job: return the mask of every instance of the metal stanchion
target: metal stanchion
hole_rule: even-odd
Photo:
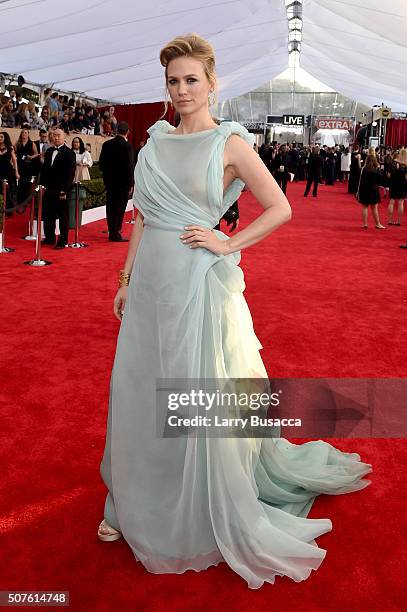
[[[5,238],[6,216],[6,209],[7,197],[8,183],[6,179],[3,179],[2,183],[3,203],[2,227],[1,239],[1,246],[0,253],[5,253],[14,252],[15,250],[14,248],[6,247],[5,244]]]
[[[135,224],[135,209],[134,202],[133,200],[132,209],[132,215],[131,220],[125,222],[128,224]]]
[[[29,226],[29,231],[28,235],[20,237],[24,240],[36,240],[36,236],[33,232],[34,225],[35,209],[35,189],[34,185],[36,180],[36,176],[32,176],[31,179],[32,193],[30,209]],[[41,235],[41,228],[39,228],[37,223],[37,234],[39,231]]]
[[[52,261],[42,260],[41,257],[41,232],[42,214],[43,194],[46,188],[41,185],[39,185],[36,190],[39,192],[38,210],[37,219],[37,225],[36,248],[35,259],[23,262],[27,265],[30,265],[35,267],[39,267],[52,264]]]
[[[88,246],[88,244],[81,242],[80,243],[78,239],[79,229],[79,197],[80,181],[75,184],[75,242],[67,245],[71,248],[84,248]]]

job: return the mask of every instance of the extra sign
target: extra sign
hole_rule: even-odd
[[[353,123],[352,119],[330,118],[331,119],[316,119],[316,125],[317,129],[334,129],[351,130],[353,127]]]

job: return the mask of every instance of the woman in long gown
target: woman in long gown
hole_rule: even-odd
[[[358,190],[359,183],[362,163],[360,150],[358,144],[354,144],[351,155],[351,160],[349,177],[348,186],[348,193],[356,194]]]
[[[247,582],[249,588],[260,588],[264,582],[273,583],[277,575],[303,581],[322,561],[327,552],[316,545],[315,538],[332,529],[331,520],[306,518],[317,494],[340,494],[364,488],[370,482],[362,478],[372,467],[361,462],[358,454],[341,452],[321,439],[297,446],[281,438],[196,436],[168,437],[157,434],[156,407],[157,380],[195,380],[243,378],[268,379],[259,351],[261,345],[254,332],[250,313],[243,295],[244,284],[239,251],[261,240],[290,218],[290,207],[285,197],[253,148],[253,136],[236,122],[214,123],[208,109],[216,85],[213,50],[208,42],[193,34],[173,40],[160,53],[171,101],[182,117],[177,129],[162,119],[149,128],[149,140],[140,152],[135,172],[135,203],[139,211],[114,304],[114,313],[121,322],[111,380],[106,442],[100,473],[109,491],[97,536],[106,542],[123,536],[142,565],[152,573],[182,573],[189,569],[201,570],[224,561]],[[231,237],[212,229],[241,192],[245,182],[264,210],[254,222]]]

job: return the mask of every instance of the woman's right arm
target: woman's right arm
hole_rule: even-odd
[[[123,269],[125,273],[130,274],[132,270],[139,243],[142,235],[144,225],[143,224],[144,217],[140,211],[138,212],[130,240],[126,260]],[[128,293],[128,286],[121,286],[118,290],[114,299],[113,310],[114,316],[120,321],[121,321]]]
[[[144,217],[140,211],[138,211],[129,244],[126,260],[123,268],[124,272],[130,274],[132,270],[134,261],[138,247],[142,234],[144,226],[143,223]]]

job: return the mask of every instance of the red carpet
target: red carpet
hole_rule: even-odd
[[[105,489],[98,472],[104,444],[109,380],[119,324],[112,314],[112,302],[116,289],[117,272],[124,262],[127,244],[107,243],[104,221],[83,227],[81,239],[90,243],[88,249],[56,251],[43,246],[43,256],[53,261],[51,266],[36,270],[21,263],[33,257],[34,245],[18,239],[26,230],[26,218],[15,216],[8,222],[8,245],[17,247],[13,254],[0,255],[3,316],[1,326],[4,367],[0,390],[2,405],[2,464],[0,524],[2,559],[0,590],[69,590],[73,611],[237,610],[355,611],[402,610],[405,599],[405,489],[406,455],[405,440],[329,440],[341,449],[359,452],[363,460],[373,464],[372,485],[362,492],[336,497],[319,497],[309,516],[331,518],[334,531],[318,539],[318,544],[329,551],[320,569],[306,581],[298,584],[286,578],[254,591],[224,564],[200,573],[190,571],[181,576],[148,574],[122,541],[107,545],[96,540],[96,528],[102,516]],[[242,253],[247,285],[246,296],[252,312],[256,331],[264,347],[262,355],[271,376],[407,377],[406,340],[407,302],[407,253],[397,246],[407,239],[407,225],[380,230],[362,230],[359,206],[342,185],[321,188],[318,199],[302,197],[303,185],[289,185],[289,198],[293,208],[293,220],[263,242]],[[241,198],[242,227],[260,210],[249,193]],[[388,221],[382,204],[382,222]]]

